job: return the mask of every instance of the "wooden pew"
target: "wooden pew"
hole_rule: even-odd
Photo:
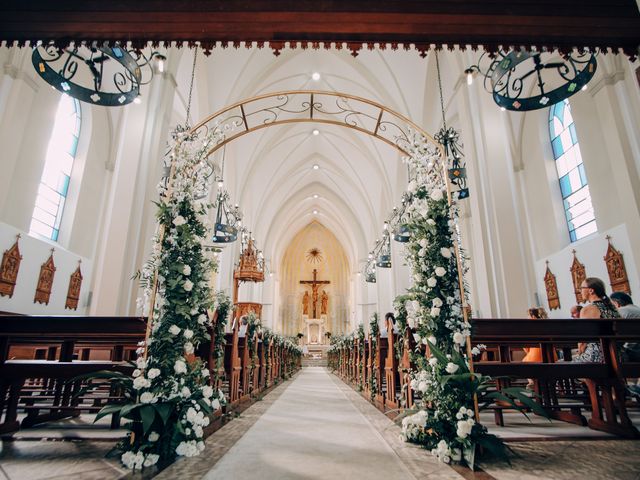
[[[146,327],[144,319],[137,317],[54,317],[4,316],[0,324],[0,432],[5,433],[17,430],[19,426],[17,419],[20,411],[28,413],[21,425],[27,427],[46,421],[79,415],[82,412],[97,412],[107,403],[116,401],[122,396],[106,384],[104,388],[80,397],[74,396],[83,385],[83,381],[67,382],[77,376],[103,370],[120,371],[131,374],[133,367],[121,364],[126,350],[134,351],[138,342],[144,339]],[[44,345],[47,349],[47,360],[9,360],[8,356],[12,347],[35,347]],[[85,352],[95,348],[110,350],[111,359],[106,361],[73,361],[74,353],[78,348]],[[117,419],[113,419],[112,426],[117,426]]]
[[[396,353],[396,343],[405,341],[403,337],[394,332],[394,325],[389,318],[386,322],[388,344],[387,353],[384,363],[386,389],[385,396],[385,408],[389,410],[397,410],[399,406],[398,398],[399,394],[398,385],[399,387],[398,359]]]
[[[374,405],[383,412],[385,411],[386,387],[385,363],[388,353],[388,337],[382,337],[379,332],[377,336],[376,349],[374,353],[373,368],[373,374],[375,375],[378,387],[378,391],[374,400]]]
[[[416,368],[413,362],[412,363],[410,353],[414,351],[416,347],[416,342],[413,335],[416,332],[409,327],[407,327],[403,335],[404,347],[403,354],[398,366],[401,392],[402,396],[402,407],[409,409],[413,408],[415,399],[414,397],[414,393],[411,387],[411,381],[410,372]]]
[[[578,424],[587,424],[590,428],[629,438],[638,438],[640,434],[632,425],[626,410],[624,377],[640,374],[640,365],[630,363],[626,365],[620,362],[616,345],[629,340],[640,341],[640,331],[635,320],[619,319],[571,319],[565,320],[545,319],[541,320],[517,319],[473,319],[473,343],[479,343],[494,347],[497,354],[497,360],[476,360],[474,364],[477,372],[493,376],[507,376],[524,379],[530,378],[536,381],[536,392],[540,395],[542,404],[551,414],[553,418]],[[600,344],[605,360],[601,363],[556,362],[554,352],[559,349],[565,350],[579,342],[594,342]],[[563,402],[558,393],[558,384],[572,379],[583,379],[589,393],[589,402],[585,404]],[[542,349],[543,363],[513,362],[512,351],[524,346],[538,346]],[[581,412],[582,408],[591,408],[592,416],[587,422]],[[502,421],[501,415],[497,415],[498,424]]]

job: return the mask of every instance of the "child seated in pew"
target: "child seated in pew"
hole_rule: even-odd
[[[543,362],[542,351],[540,347],[525,347],[524,350],[526,354],[522,361],[523,362]],[[544,319],[549,318],[544,308],[540,307],[536,307],[528,309],[528,315],[530,319]],[[534,379],[526,379],[528,380],[526,388],[533,389],[535,384]],[[554,351],[554,362],[557,358]]]
[[[537,347],[529,347],[524,349],[526,354],[522,361],[525,362],[542,362],[542,353],[541,348]],[[535,307],[528,310],[529,319],[544,319],[549,318],[544,308],[540,307]]]

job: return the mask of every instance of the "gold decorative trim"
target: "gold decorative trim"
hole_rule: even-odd
[[[48,305],[50,298],[56,268],[54,264],[53,256],[55,249],[52,247],[50,256],[45,263],[42,264],[39,276],[34,299],[34,303],[40,303]]]
[[[16,283],[21,261],[23,257],[20,253],[18,242],[22,235],[16,234],[16,240],[12,247],[5,251],[0,266],[0,296],[7,296],[12,299]]]
[[[582,298],[581,291],[581,287],[582,283],[587,277],[585,267],[577,258],[575,248],[572,252],[574,257],[572,265],[570,269],[574,290],[575,297],[578,304],[585,302],[587,300]]]
[[[560,302],[556,278],[550,270],[549,265],[549,261],[546,261],[546,272],[544,277],[545,287],[547,295],[548,301],[549,310],[560,309]]]
[[[626,293],[630,295],[631,293],[629,281],[622,253],[619,252],[611,243],[611,236],[607,235],[606,238],[608,242],[608,248],[604,258],[607,268],[611,287],[614,292],[618,291]]]
[[[202,129],[225,130],[229,132],[222,141],[211,148],[208,153],[209,156],[226,144],[243,135],[271,126],[295,123],[310,122],[329,124],[346,127],[370,135],[379,139],[408,155],[411,139],[411,131],[420,133],[441,152],[441,157],[446,158],[441,145],[430,135],[406,117],[378,103],[360,97],[337,92],[292,90],[251,97],[226,107],[205,118],[192,128],[192,133]]]
[[[65,305],[65,309],[77,310],[79,301],[81,288],[83,277],[81,271],[80,264],[81,266],[81,260],[79,260],[77,269],[71,274],[68,289],[67,297]]]

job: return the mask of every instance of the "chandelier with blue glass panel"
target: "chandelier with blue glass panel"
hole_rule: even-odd
[[[528,111],[545,108],[568,98],[586,87],[595,74],[597,66],[596,54],[590,51],[574,52],[567,54],[547,52],[534,52],[521,50],[500,51],[494,56],[485,52],[480,57],[477,64],[471,66],[464,71],[469,85],[473,83],[473,76],[478,73],[484,77],[484,88],[491,93],[496,104],[503,109],[513,111]]]
[[[164,69],[165,56],[157,52],[146,54],[141,51],[127,49],[117,43],[112,46],[79,44],[61,48],[52,43],[47,45],[40,45],[34,48],[31,61],[37,73],[55,89],[85,103],[104,106],[122,106],[135,101],[140,96],[140,87],[150,82],[155,71],[162,73]]]

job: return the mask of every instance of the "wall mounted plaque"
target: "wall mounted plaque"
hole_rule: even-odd
[[[629,281],[624,262],[623,256],[619,251],[615,249],[611,243],[611,238],[608,234],[606,238],[608,242],[608,248],[604,258],[607,268],[610,281],[611,287],[614,292],[619,291],[631,294]]]
[[[585,266],[577,259],[576,252],[575,248],[572,252],[574,256],[572,265],[570,269],[574,290],[575,297],[578,304],[585,302],[586,300],[582,298],[581,291],[581,285],[587,276],[586,275]]]
[[[71,274],[65,306],[65,309],[77,310],[80,296],[81,286],[83,278],[80,267],[81,261],[78,261],[78,266],[76,270]]]
[[[55,249],[52,248],[50,256],[46,262],[42,264],[35,294],[34,303],[41,303],[48,305],[50,298],[56,268],[54,264],[53,255]]]
[[[20,253],[18,243],[21,236],[22,235],[18,234],[15,242],[12,247],[4,252],[1,265],[0,263],[0,296],[7,296],[10,298],[13,296],[21,261],[23,257]]]
[[[559,309],[560,307],[560,303],[557,285],[556,278],[552,273],[549,268],[549,263],[550,262],[546,261],[547,269],[544,278],[545,286],[548,299],[548,305],[550,310]]]

